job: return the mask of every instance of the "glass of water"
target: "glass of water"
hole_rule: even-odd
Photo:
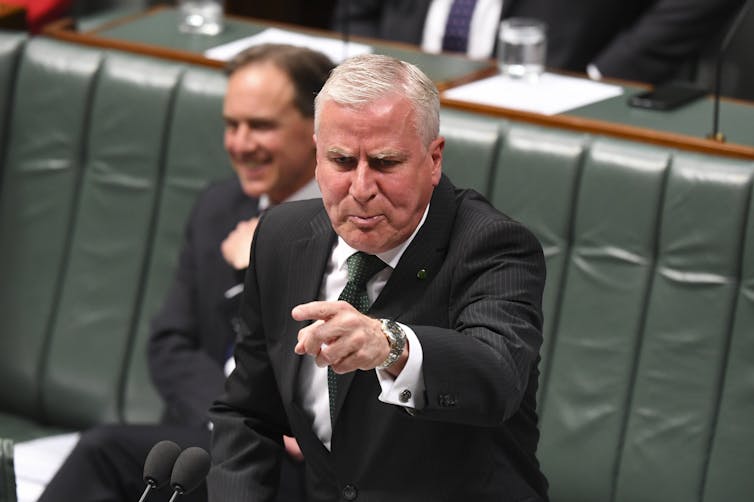
[[[179,30],[184,33],[208,35],[217,35],[223,30],[223,20],[224,4],[223,0],[178,0],[179,16]]]
[[[497,55],[499,67],[503,75],[512,78],[536,82],[544,71],[547,41],[546,34],[546,24],[536,19],[530,18],[520,18],[514,17],[503,20],[500,24]]]

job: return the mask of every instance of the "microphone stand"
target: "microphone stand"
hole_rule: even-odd
[[[147,484],[147,485],[140,499],[139,498],[139,502],[144,502],[146,499],[148,495],[153,488],[152,484]]]
[[[707,137],[712,140],[723,143],[726,141],[725,136],[719,129],[720,104],[721,94],[722,68],[725,53],[748,10],[751,2],[747,0],[736,16],[730,27],[726,33],[717,54],[715,65],[714,84],[713,111],[713,130]]]

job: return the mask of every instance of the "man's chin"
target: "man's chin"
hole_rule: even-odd
[[[251,182],[247,180],[241,179],[240,182],[242,190],[246,196],[251,197],[259,197],[269,191],[269,183],[262,181],[255,181]]]
[[[350,247],[371,254],[377,254],[388,250],[393,247],[385,236],[378,231],[374,230],[370,231],[366,231],[359,229],[353,229],[352,227],[342,232],[337,232]]]

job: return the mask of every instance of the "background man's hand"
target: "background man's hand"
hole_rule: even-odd
[[[303,461],[304,457],[302,452],[295,438],[288,436],[283,435],[284,444],[286,451],[290,457],[298,461]]]
[[[227,263],[237,270],[241,270],[247,268],[249,264],[250,251],[253,235],[259,219],[255,216],[254,218],[239,222],[234,230],[231,231],[221,245],[221,249],[223,256]]]

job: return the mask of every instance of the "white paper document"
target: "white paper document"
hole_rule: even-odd
[[[374,49],[368,45],[352,42],[345,43],[341,40],[323,37],[310,36],[274,28],[268,28],[258,34],[211,48],[205,51],[205,56],[211,59],[226,61],[248,47],[265,43],[279,43],[305,47],[321,52],[326,55],[335,63],[339,63],[348,58],[357,55],[371,53]]]
[[[548,115],[553,115],[613,97],[621,95],[624,90],[619,86],[606,84],[585,79],[565,76],[545,72],[537,82],[529,82],[510,78],[499,75],[487,78],[447,90],[443,94],[446,98],[466,102],[532,112]]]
[[[14,448],[14,469],[16,478],[18,502],[35,502],[41,494],[47,484],[51,479],[78,441],[79,432],[45,437],[29,441],[15,443]]]

